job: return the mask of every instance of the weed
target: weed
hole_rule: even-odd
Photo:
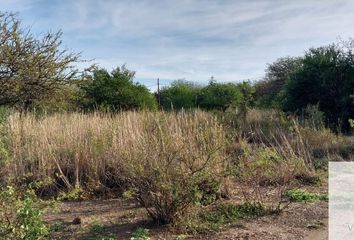
[[[310,192],[300,189],[294,189],[286,192],[285,195],[290,201],[295,202],[303,202],[307,203],[321,200],[328,201],[328,196],[324,194],[319,194]]]
[[[267,211],[261,205],[257,205],[249,203],[246,203],[238,205],[229,204],[221,203],[215,208],[210,211],[205,212],[201,212],[199,215],[200,223],[193,226],[198,231],[216,231],[226,225],[234,223],[239,219],[257,217],[267,214]]]
[[[116,239],[112,236],[105,236],[104,233],[104,226],[101,224],[97,222],[93,222],[95,223],[90,224],[89,229],[89,234],[93,236],[91,236],[87,239],[89,240],[112,240]]]
[[[5,240],[16,239],[37,240],[48,239],[49,230],[42,220],[42,216],[44,208],[31,190],[27,190],[26,192],[22,193],[16,190],[12,187],[7,187],[6,189],[2,189],[0,193],[0,238]]]
[[[150,233],[148,229],[143,228],[140,228],[136,229],[133,233],[131,238],[129,239],[132,240],[150,240]]]
[[[58,201],[78,201],[83,200],[83,195],[84,193],[82,189],[77,187],[68,192],[61,192],[57,198]]]

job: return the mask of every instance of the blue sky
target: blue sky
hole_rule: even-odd
[[[17,11],[25,26],[30,25],[35,33],[44,33],[49,30],[56,31],[62,28],[64,46],[82,53],[83,58],[92,59],[101,66],[110,70],[125,63],[128,68],[136,71],[136,80],[145,84],[153,89],[158,76],[163,84],[167,84],[173,80],[183,78],[187,80],[205,82],[213,75],[217,81],[239,81],[247,79],[258,79],[263,76],[266,65],[280,57],[301,55],[310,47],[325,45],[335,41],[340,37],[344,39],[354,36],[354,0],[299,0],[295,1],[279,0],[132,0],[0,0],[1,11]]]

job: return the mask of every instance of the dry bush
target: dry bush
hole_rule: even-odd
[[[354,148],[353,141],[351,137],[347,137],[340,135],[334,133],[328,129],[315,130],[308,127],[304,127],[299,130],[302,137],[306,146],[310,150],[313,157],[316,161],[316,168],[327,168],[328,161],[349,161],[354,158]]]
[[[287,202],[285,202],[283,197],[285,192],[292,187],[296,183],[298,178],[306,178],[307,181],[313,177],[313,172],[311,168],[309,168],[303,158],[295,153],[292,148],[276,147],[270,147],[265,145],[256,147],[245,142],[242,142],[241,147],[243,152],[238,156],[237,163],[236,180],[241,189],[245,201],[273,212],[278,212],[287,206]]]
[[[312,184],[317,182],[318,178],[314,170],[314,159],[312,153],[312,147],[307,140],[302,137],[301,128],[296,120],[290,118],[288,119],[274,111],[260,111],[252,110],[247,117],[240,130],[234,137],[236,143],[230,146],[229,152],[232,156],[234,166],[236,166],[236,181],[240,184],[244,198],[246,201],[266,208],[271,211],[279,211],[288,204],[283,199],[284,192],[295,184],[299,182],[303,184]]]
[[[288,117],[284,113],[277,110],[270,109],[268,110],[255,109],[251,109],[247,112],[246,116],[242,117],[235,112],[227,112],[220,115],[219,118],[227,130],[228,133],[234,138],[238,138],[239,141],[245,139],[249,142],[255,144],[263,143],[270,144],[275,143],[274,139],[275,140],[285,135],[288,137],[293,134],[292,123]]]
[[[219,123],[209,114],[198,112],[191,115],[179,114],[175,115],[167,114],[158,114],[153,117],[145,119],[142,129],[135,129],[134,135],[138,139],[127,144],[123,141],[125,151],[121,152],[125,164],[130,183],[136,191],[136,196],[141,205],[145,207],[152,218],[161,223],[170,223],[176,220],[189,207],[194,203],[200,202],[205,195],[213,195],[208,190],[218,190],[219,187],[214,188],[215,185],[220,185],[224,173],[225,157],[225,134]]]

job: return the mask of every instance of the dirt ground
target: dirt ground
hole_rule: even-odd
[[[103,236],[112,235],[116,239],[130,239],[133,231],[139,227],[149,228],[153,239],[176,239],[176,235],[172,233],[166,228],[153,226],[146,215],[144,209],[137,207],[132,201],[121,199],[115,199],[111,200],[102,200],[78,202],[68,202],[61,204],[58,213],[54,213],[48,212],[45,217],[48,222],[54,224],[56,232],[55,239],[99,239],[92,237],[98,234]],[[327,227],[328,203],[321,201],[311,203],[295,203],[279,215],[271,215],[249,220],[240,220],[234,225],[224,229],[219,233],[195,236],[187,236],[187,239],[201,240],[202,239],[214,240],[227,239],[225,240],[240,239],[248,240],[256,239],[269,240],[273,239],[296,240],[300,239],[311,240],[320,240],[328,239]],[[76,225],[72,222],[75,218],[79,218],[81,223]]]

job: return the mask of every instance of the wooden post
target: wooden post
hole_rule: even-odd
[[[161,107],[161,103],[160,92],[160,82],[158,77],[157,80],[157,93],[158,99],[159,109]]]

